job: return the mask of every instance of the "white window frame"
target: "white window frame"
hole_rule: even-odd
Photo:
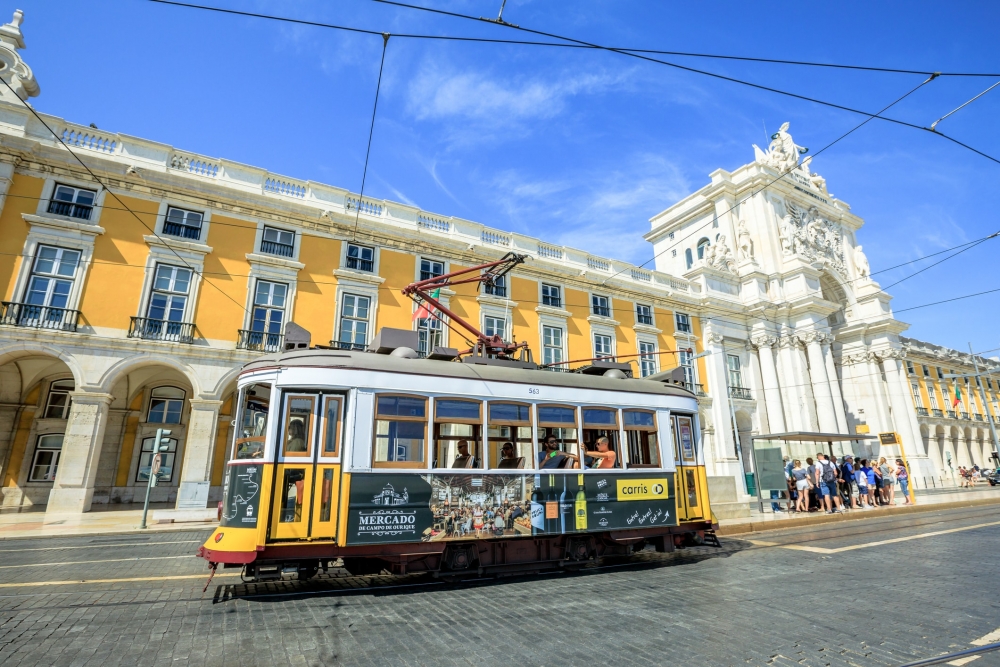
[[[35,447],[28,470],[28,474],[27,481],[31,483],[51,483],[55,480],[65,436],[61,433],[46,433],[36,435],[35,440]],[[38,465],[39,454],[53,452],[53,461],[46,466],[51,469],[48,478],[40,479],[35,479],[34,474],[35,469]],[[42,446],[43,439],[59,437],[60,441],[59,447]]]
[[[690,315],[686,313],[675,311],[674,316],[675,332],[689,335],[693,335],[693,324]],[[686,321],[687,330],[685,332],[682,328],[682,319],[683,317]]]
[[[340,315],[337,330],[337,338],[333,339],[338,346],[342,341],[343,330],[345,322],[352,322],[352,333],[356,335],[355,322],[365,324],[365,339],[363,345],[366,347],[372,338],[371,334],[372,330],[372,298],[367,294],[360,294],[352,292],[344,291],[340,294]],[[365,317],[358,317],[356,313],[358,309],[357,299],[363,299],[367,301],[367,312]],[[347,316],[347,304],[349,299],[353,300],[351,316]],[[350,343],[357,344],[352,336]]]
[[[68,248],[40,243],[36,245],[34,255],[30,257],[27,280],[25,281],[24,290],[20,299],[20,303],[26,303],[35,277],[45,278],[51,282],[47,292],[44,304],[34,304],[43,307],[49,307],[53,294],[52,287],[59,281],[70,282],[69,290],[66,296],[66,305],[53,307],[59,309],[75,309],[70,307],[75,286],[77,275],[80,271],[83,252],[76,248]],[[46,249],[56,250],[56,255],[53,260],[54,264],[62,264],[63,252],[77,253],[76,264],[71,275],[67,276],[57,272],[51,273],[43,273],[36,270],[37,265],[42,253]]]
[[[174,385],[158,385],[150,388],[145,410],[143,423],[150,424],[163,424],[180,425],[184,424],[184,416],[185,402],[188,397],[188,392],[182,388]],[[164,418],[167,418],[169,402],[180,401],[180,408],[177,422],[152,422],[149,420],[153,405],[153,400],[161,400],[168,403],[164,408],[163,413]],[[172,389],[181,392],[181,397],[153,396],[158,389]]]
[[[154,227],[154,235],[162,237],[163,242],[172,245],[177,245],[181,247],[198,249],[204,246],[205,252],[211,252],[207,245],[211,224],[211,209],[200,210],[192,209],[190,202],[186,202],[179,199],[171,197],[159,200],[156,221]],[[190,212],[201,214],[201,232],[198,239],[193,239],[165,234],[164,228],[169,208],[174,208]],[[150,238],[146,237],[148,243]]]
[[[46,178],[43,184],[41,196],[37,202],[36,215],[62,220],[73,221],[79,224],[98,226],[104,206],[104,202],[107,192],[105,188],[96,183],[73,178],[60,176]],[[55,194],[55,190],[58,185],[70,187],[80,190],[96,191],[96,196],[91,218],[87,220],[48,213],[49,204]]]
[[[165,212],[165,218],[162,224],[162,233],[166,236],[184,241],[197,243],[205,241],[206,232],[205,234],[204,222],[205,216],[204,212],[172,205],[168,205]],[[188,220],[192,216],[198,216],[198,223],[197,227],[198,233],[196,237],[190,237],[183,234],[183,229],[190,228],[195,228],[193,224],[189,224]],[[168,222],[175,224],[179,224],[182,228],[182,234],[173,234],[165,230]],[[181,222],[169,220],[171,212],[179,212],[183,214]]]
[[[482,329],[483,333],[489,336],[488,330],[487,320],[499,321],[503,323],[503,329],[500,335],[505,341],[510,339],[509,338],[510,317],[500,316],[494,313],[484,311],[482,314]]]
[[[90,223],[95,217],[97,213],[97,199],[102,188],[96,187],[82,187],[64,182],[60,180],[54,182],[51,194],[46,204],[45,209],[46,214],[60,216],[68,219],[85,223]],[[71,215],[56,213],[49,210],[56,201],[79,206],[90,207],[90,213],[88,217],[84,218]],[[59,187],[67,188],[74,191],[73,199],[69,201],[55,199]],[[81,192],[91,193],[93,197],[91,204],[81,204],[76,201]]]
[[[919,385],[918,381],[914,380],[911,383],[911,387],[914,403],[918,407],[922,407],[922,402],[921,398]]]
[[[654,306],[641,303],[635,303],[635,316],[636,324],[642,326],[655,326],[655,321],[656,323]],[[650,320],[649,322],[640,322],[640,318],[641,314],[639,309],[644,308],[648,310],[648,316]]]
[[[638,357],[639,363],[639,377],[645,377],[654,374],[659,371],[659,363],[658,346],[657,342],[652,340],[637,339],[637,350],[641,356]],[[651,364],[650,373],[644,372],[646,368],[643,364]],[[644,351],[642,346],[650,346],[651,349]]]
[[[609,319],[613,319],[614,310],[613,307],[613,301],[611,297],[603,294],[592,293],[590,294],[589,315]],[[596,306],[595,299],[603,299],[607,302],[604,307],[607,311],[607,314],[600,314],[595,311]]]
[[[367,245],[359,243],[345,241],[342,243],[341,260],[340,265],[344,270],[355,271],[365,274],[373,274],[377,275],[379,267],[379,246]],[[349,253],[351,245],[357,248],[371,250],[372,254],[372,268],[369,270],[362,269],[349,266],[350,257]]]
[[[692,389],[698,382],[697,369],[693,359],[694,354],[686,350],[678,350],[678,366],[684,368],[684,381],[690,384]]]
[[[421,276],[421,266],[423,261],[440,263],[443,268],[441,275],[447,275],[450,271],[449,261],[428,256],[417,255],[415,263],[415,281],[419,282],[424,279]]]
[[[926,386],[928,394],[929,402],[931,406],[931,409],[941,409],[937,407],[939,405],[937,400],[936,391],[932,380],[929,377],[926,381]]]
[[[67,379],[57,379],[50,382],[46,396],[42,418],[47,419],[68,419],[69,414],[72,406],[72,394],[75,390],[75,381],[71,378]],[[66,395],[66,402],[62,409],[62,416],[49,416],[50,408],[53,407],[52,400],[54,395]],[[69,387],[65,387],[68,383]]]
[[[440,319],[446,317],[442,314],[435,311],[437,317],[419,318],[414,321],[414,328],[418,333],[418,341],[421,330],[421,322],[424,322],[428,333],[428,340],[424,354],[428,355],[432,353],[434,347],[447,347],[446,337],[448,329]],[[431,330],[438,332],[439,344],[435,345],[433,340],[429,339]],[[419,342],[417,352],[421,352]]]
[[[602,330],[595,330],[591,333],[593,357],[612,360],[616,359],[615,346],[615,335]],[[598,337],[607,339],[609,344],[610,349],[608,353],[599,352],[597,348]]]
[[[565,326],[556,326],[545,322],[541,323],[542,363],[545,364],[565,362],[566,351],[566,335]],[[546,341],[546,330],[555,331],[559,332],[559,338],[558,345],[549,345]],[[552,350],[557,352],[558,359],[547,360],[547,351]],[[565,368],[566,364],[560,364],[559,368]]]
[[[149,310],[154,293],[158,292],[174,296],[184,295],[186,299],[179,322],[188,323],[193,323],[194,301],[194,290],[197,273],[188,267],[178,262],[156,262],[152,268],[139,317],[150,319]],[[170,291],[166,292],[155,288],[157,274],[161,266],[175,270],[174,277],[177,269],[186,271],[190,274],[187,289],[185,293]],[[163,321],[172,321],[165,317]],[[164,314],[168,315],[169,311]]]
[[[506,275],[500,276],[496,279],[504,293],[502,294],[497,294],[488,290],[496,289],[485,284],[484,283],[482,294],[500,299],[510,299],[510,285],[508,280],[509,274]]]
[[[727,382],[729,387],[741,389],[745,388],[743,376],[743,363],[741,357],[737,354],[726,354],[726,364]],[[732,368],[734,360],[736,368]],[[734,385],[734,378],[736,382]]]
[[[565,310],[565,300],[564,289],[562,285],[554,284],[552,283],[540,282],[539,300],[539,304],[544,307],[557,309],[561,310]],[[553,288],[558,291],[558,299],[559,303],[556,306],[545,302],[546,296],[544,292],[546,287]]]
[[[257,308],[265,308],[268,312],[268,316],[265,322],[266,325],[271,323],[270,311],[279,310],[282,312],[282,320],[278,332],[271,332],[266,329],[258,333],[269,334],[283,334],[285,326],[289,320],[288,314],[290,305],[289,296],[292,291],[288,283],[284,281],[262,278],[256,278],[250,282],[252,291],[250,299],[248,322],[246,330],[253,331],[253,325]],[[283,286],[285,289],[284,302],[282,306],[264,305],[257,303],[257,297],[262,282],[274,286]],[[273,287],[268,291],[273,292]],[[273,293],[271,298],[273,301]]]

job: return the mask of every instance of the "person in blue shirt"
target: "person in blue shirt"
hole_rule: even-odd
[[[858,509],[858,501],[854,490],[856,487],[854,464],[853,456],[848,455],[844,457],[844,461],[841,467],[842,477],[844,481],[846,498],[851,504],[851,509]]]
[[[873,470],[870,466],[868,460],[864,459],[861,463],[862,463],[861,471],[865,474],[867,482],[867,494],[869,506],[874,507],[875,499],[874,501],[875,487],[875,475]]]

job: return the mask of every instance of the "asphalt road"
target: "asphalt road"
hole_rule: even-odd
[[[233,571],[221,572],[205,595],[206,566],[192,555],[207,532],[0,541],[0,665],[347,665],[738,665],[892,665],[972,647],[974,641],[1000,629],[1000,507],[981,507],[839,523],[828,526],[754,534],[750,539],[723,538],[723,549],[699,548],[668,554],[642,553],[625,562],[578,572],[445,584],[422,575],[351,577],[340,569],[306,583],[242,584]],[[1000,665],[999,652],[979,657],[975,666]]]

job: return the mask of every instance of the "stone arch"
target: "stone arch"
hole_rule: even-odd
[[[711,245],[711,241],[706,237],[702,237],[696,244],[697,254],[697,259],[700,260],[704,259],[704,254],[707,247]]]
[[[166,366],[183,374],[191,386],[192,396],[200,396],[202,389],[196,372],[187,364],[167,355],[147,353],[132,356],[117,362],[105,370],[97,384],[101,391],[109,393],[111,389],[121,378],[137,369],[148,366]]]
[[[830,314],[827,319],[830,326],[843,325],[846,321],[848,312],[855,303],[853,292],[835,273],[828,269],[821,274],[819,279],[822,298],[827,301],[839,304],[841,306],[840,310]]]
[[[18,359],[37,356],[42,357],[53,357],[63,362],[72,374],[75,383],[78,387],[84,383],[84,373],[75,357],[57,347],[29,342],[19,342],[0,347],[0,367]]]
[[[239,374],[242,370],[242,366],[237,366],[224,374],[211,389],[205,397],[212,400],[221,400],[235,389],[235,384]]]

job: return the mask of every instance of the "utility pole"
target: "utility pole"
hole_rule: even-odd
[[[145,497],[143,513],[140,528],[147,529],[147,515],[151,488],[155,486],[156,478],[159,472],[161,457],[161,452],[168,450],[168,445],[161,445],[162,437],[171,435],[171,430],[161,428],[157,430],[154,441],[153,452],[150,463],[150,470]]]

